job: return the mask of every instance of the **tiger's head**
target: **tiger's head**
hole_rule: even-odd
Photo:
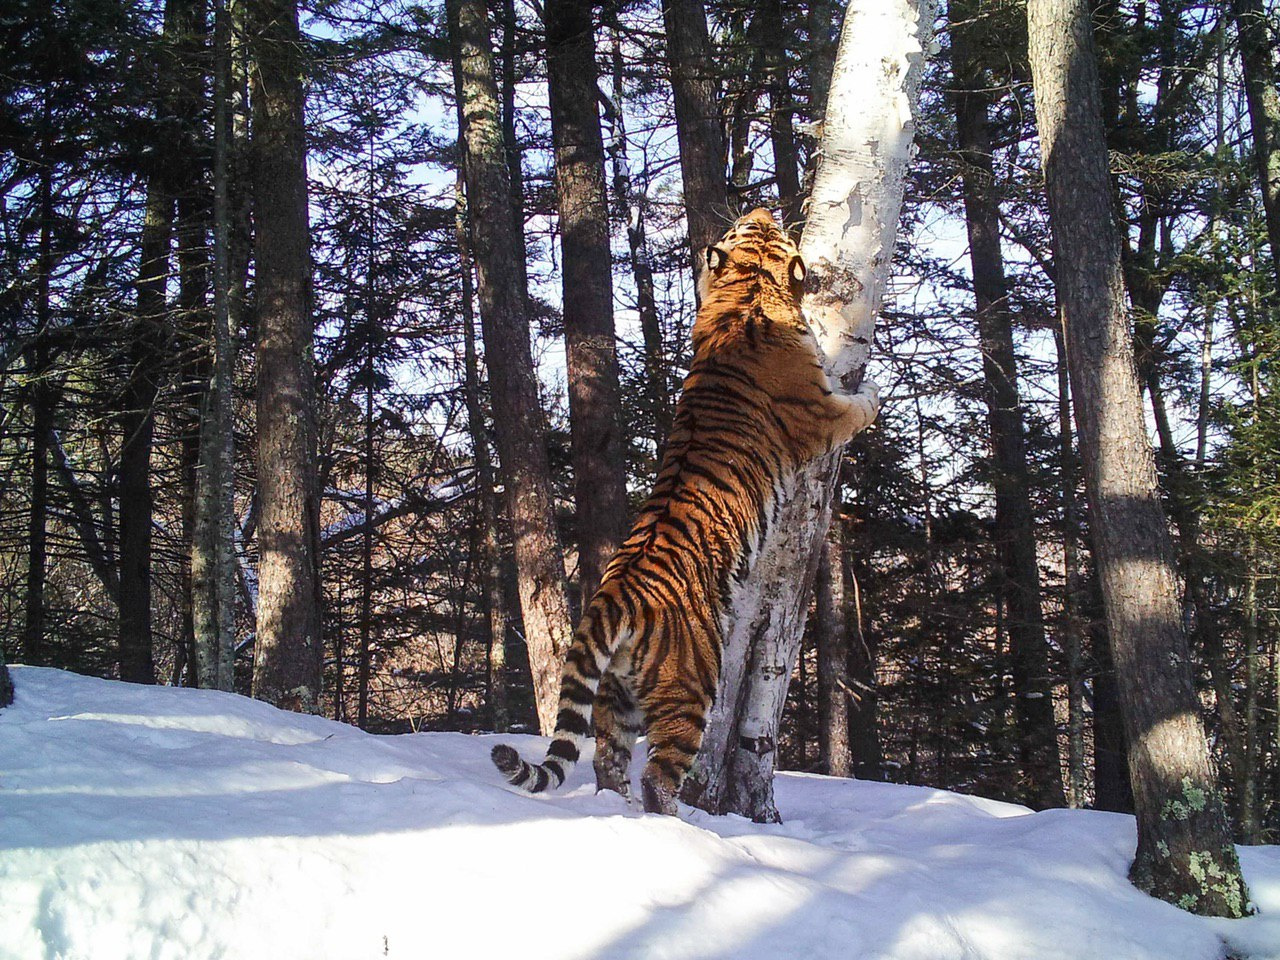
[[[795,305],[799,305],[806,268],[796,245],[789,234],[777,224],[768,209],[756,208],[735,221],[718,242],[704,250],[704,268],[699,275],[699,300],[705,304],[717,290],[739,283],[748,278],[764,276],[770,278],[777,290],[786,292]]]

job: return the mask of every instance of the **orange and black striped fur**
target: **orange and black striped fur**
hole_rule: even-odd
[[[700,307],[693,330],[694,355],[654,489],[587,607],[564,664],[556,731],[543,764],[528,764],[508,745],[494,747],[492,760],[510,782],[532,793],[559,786],[579,757],[580,747],[594,725],[597,745],[594,763],[598,786],[629,794],[628,766],[636,736],[642,729],[648,736],[648,762],[642,776],[644,808],[674,814],[678,790],[697,753],[718,680],[724,624],[734,587],[745,578],[773,511],[781,479],[807,462],[842,445],[872,422],[878,410],[878,390],[868,381],[853,397],[835,393],[823,369],[817,345],[799,309],[805,267],[791,238],[760,208],[738,220],[719,243],[707,249]]]

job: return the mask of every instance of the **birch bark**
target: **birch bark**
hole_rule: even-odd
[[[869,351],[874,322],[888,280],[907,167],[913,152],[913,113],[934,19],[931,0],[852,0],[848,7],[832,77],[830,95],[801,250],[809,267],[804,308],[833,373],[849,391],[858,385]],[[780,821],[772,790],[778,728],[788,683],[799,650],[818,553],[830,521],[832,496],[841,454],[836,452],[794,477],[782,492],[752,572],[735,597],[733,622],[727,625],[720,681],[700,752],[683,798],[713,813],[734,812],[760,822]]]

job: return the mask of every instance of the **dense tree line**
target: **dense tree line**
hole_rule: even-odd
[[[19,0],[0,22],[0,651],[6,659],[128,679],[232,689],[380,730],[547,728],[572,617],[626,529],[628,505],[648,490],[687,358],[697,253],[741,210],[770,205],[799,232],[808,214],[844,5],[742,0],[304,5],[292,0]],[[1252,0],[1030,6],[987,0],[950,0],[924,77],[895,263],[869,363],[887,404],[841,463],[776,747],[782,767],[961,789],[1032,804],[1142,810],[1151,713],[1175,701],[1198,759],[1185,776],[1220,780],[1236,839],[1259,843],[1280,830],[1280,432],[1275,390],[1280,339],[1280,129],[1274,12]],[[1093,88],[1053,87],[1059,27],[1097,56]],[[1134,581],[1153,592],[1126,609]],[[1133,359],[1107,351],[1131,338]]]

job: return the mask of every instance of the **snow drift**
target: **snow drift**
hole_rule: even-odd
[[[684,810],[681,819],[644,815],[613,794],[595,796],[586,762],[558,794],[531,797],[503,785],[487,758],[494,739],[442,733],[378,738],[324,719],[289,714],[232,694],[123,684],[38,668],[15,668],[16,702],[0,715],[0,957],[111,960],[215,958],[617,958],[894,958],[898,960],[1108,958],[1280,958],[1280,847],[1241,848],[1241,858],[1260,916],[1237,922],[1200,919],[1140,894],[1124,878],[1136,837],[1131,817],[1093,812],[1043,811],[930,789],[781,774],[776,789],[784,825],[766,826]],[[546,746],[542,739],[503,737],[531,756]]]

